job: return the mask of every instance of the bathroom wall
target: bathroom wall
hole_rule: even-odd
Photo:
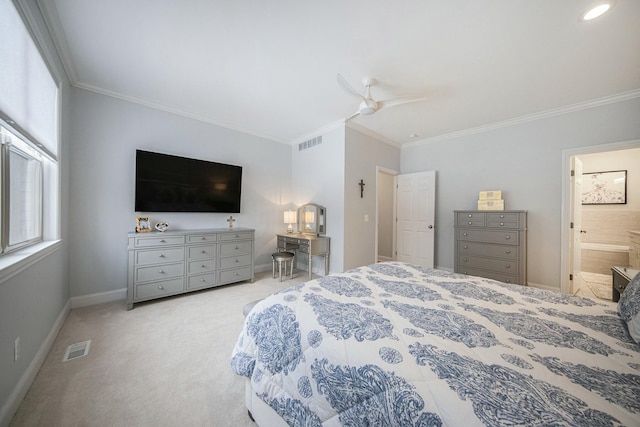
[[[590,154],[577,156],[583,161],[583,173],[623,170],[627,170],[627,179],[626,204],[598,205],[582,205],[582,230],[586,232],[582,236],[583,243],[595,243],[620,246],[631,246],[629,230],[640,230],[640,149],[629,149],[618,151]],[[610,274],[610,266],[615,265],[629,265],[629,253],[582,249],[582,271]]]

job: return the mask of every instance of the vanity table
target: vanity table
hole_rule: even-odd
[[[277,234],[277,251],[295,251],[296,256],[300,253],[305,253],[308,257],[308,271],[309,279],[312,280],[312,260],[314,256],[324,256],[325,275],[329,274],[330,237],[318,236],[301,233],[291,233],[289,234]]]
[[[298,232],[294,233],[281,234],[277,234],[277,251],[295,251],[296,255],[301,253],[307,255],[308,261],[308,271],[309,279],[312,280],[312,261],[314,256],[324,256],[325,275],[329,275],[330,238],[325,236],[326,228],[326,208],[316,204],[310,203],[302,206],[297,210]]]

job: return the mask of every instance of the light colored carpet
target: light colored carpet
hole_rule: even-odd
[[[242,309],[244,305],[278,290],[308,280],[306,271],[297,271],[294,279],[280,282],[271,278],[270,272],[258,273],[254,283],[244,282],[180,296],[138,304],[130,311],[126,311],[125,301],[120,301],[72,310],[34,382],[9,426],[253,426],[244,405],[244,380],[230,369],[230,356],[244,320]],[[89,355],[66,362],[61,362],[68,345],[91,339]]]
[[[589,289],[597,298],[604,299],[610,301],[612,300],[612,276],[598,273],[585,272],[581,272],[582,277],[586,285]]]

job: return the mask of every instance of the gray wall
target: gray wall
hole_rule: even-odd
[[[435,263],[437,267],[453,269],[453,211],[459,209],[474,209],[480,190],[503,190],[506,209],[528,210],[528,278],[530,283],[560,289],[562,186],[562,150],[640,139],[640,98],[605,105],[455,138],[435,140],[405,147],[401,152],[401,172],[406,173],[430,170],[437,170],[436,195],[436,220]]]
[[[290,192],[291,147],[286,145],[80,89],[73,89],[73,97],[71,143],[70,225],[71,251],[71,297],[123,290],[127,284],[127,233],[134,231],[136,214],[149,214],[152,222],[167,221],[172,229],[226,228],[229,214],[213,213],[134,213],[134,186],[135,152],[137,148],[243,166],[241,213],[232,215],[237,219],[234,226],[256,228],[256,265],[262,268],[271,268],[270,255],[275,247],[275,233],[282,222],[283,194]]]

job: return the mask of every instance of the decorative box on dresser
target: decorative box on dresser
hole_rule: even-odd
[[[255,233],[254,229],[238,228],[236,229],[212,229],[157,232],[128,234],[128,278],[127,309],[132,309],[135,303],[246,280],[254,281],[254,249]]]
[[[454,268],[455,272],[493,279],[508,283],[527,285],[527,211],[473,211],[454,211],[455,225]]]

